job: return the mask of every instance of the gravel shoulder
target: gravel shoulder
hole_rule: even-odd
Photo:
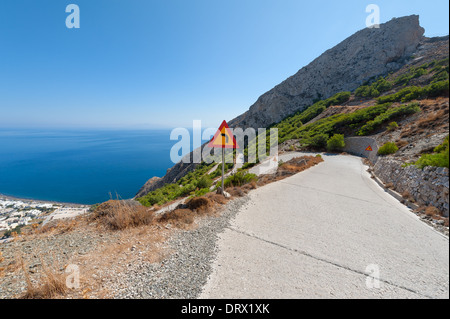
[[[232,219],[242,206],[249,201],[249,197],[242,197],[229,202],[222,209],[219,216],[206,217],[198,220],[198,227],[193,230],[175,230],[168,242],[167,246],[171,254],[166,258],[157,263],[142,262],[131,265],[123,275],[120,284],[124,289],[118,289],[113,298],[135,299],[139,298],[162,299],[194,299],[199,297],[208,277],[212,271],[212,263],[217,254],[217,247],[216,243],[219,235],[229,226]]]

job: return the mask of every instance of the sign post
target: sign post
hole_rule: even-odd
[[[225,165],[225,150],[226,149],[222,148],[222,184],[221,182],[222,194],[224,190],[224,181]]]
[[[208,145],[209,147],[214,148],[222,148],[222,174],[221,193],[224,194],[224,185],[225,163],[225,149],[229,148],[234,149],[238,149],[239,147],[226,121],[224,120],[216,133]]]

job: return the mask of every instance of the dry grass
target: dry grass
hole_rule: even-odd
[[[185,204],[183,208],[179,208],[165,213],[160,217],[157,220],[158,223],[170,223],[176,227],[186,229],[189,225],[193,224],[197,216],[211,215],[215,213],[217,204],[222,204],[227,203],[225,199],[222,195],[214,194],[218,196],[206,196],[196,197],[191,199]],[[223,198],[220,200],[219,196]]]
[[[92,219],[112,230],[121,230],[129,228],[152,224],[154,221],[154,213],[149,209],[137,203],[133,203],[121,200],[110,200],[99,205],[90,217]]]
[[[416,213],[423,214],[424,214],[429,217],[436,220],[444,220],[444,225],[448,227],[448,217],[444,217],[444,213],[437,208],[433,206],[422,206],[416,210]]]
[[[77,218],[65,219],[51,222],[39,227],[39,224],[35,224],[28,230],[27,235],[31,235],[50,234],[54,235],[57,234],[62,234],[70,232],[76,229],[80,224],[82,217],[75,217]]]
[[[301,172],[320,163],[324,161],[321,157],[307,156],[302,156],[304,157],[300,157],[292,159],[279,167],[278,171],[284,172],[286,171],[292,173],[296,173]]]
[[[191,210],[195,211],[200,214],[206,214],[213,213],[214,211],[214,203],[208,198],[204,196],[200,196],[202,197],[196,197],[189,200],[186,204],[187,208]]]
[[[79,265],[80,269],[80,289],[72,290],[68,293],[68,298],[97,299],[102,299],[115,297],[110,289],[112,281],[117,283],[116,274],[128,272],[130,265],[143,262],[150,263],[157,263],[164,259],[171,252],[166,245],[166,241],[172,231],[156,223],[148,225],[116,231],[111,231],[116,239],[98,246],[95,250],[85,255],[77,256],[70,260],[71,264]]]
[[[54,298],[59,295],[62,296],[66,294],[68,290],[65,282],[65,278],[63,274],[60,274],[50,268],[41,261],[43,272],[38,281],[37,284],[33,284],[30,277],[25,261],[20,257],[21,263],[21,267],[25,277],[27,288],[26,292],[20,298],[27,299],[47,299]]]
[[[415,200],[413,196],[411,195],[409,191],[403,191],[405,192],[401,192],[403,193],[401,194],[404,199],[407,200],[411,202],[415,202]]]
[[[243,197],[249,192],[245,190],[244,191],[243,187],[230,187],[226,189],[226,193],[227,192],[233,197]]]
[[[400,149],[408,145],[409,145],[408,141],[404,140],[397,140],[399,141],[395,141],[397,142],[395,143],[398,148]]]
[[[395,187],[393,183],[391,182],[386,184],[385,183],[385,187],[389,189],[392,189],[392,191]]]
[[[442,131],[448,129],[448,115],[449,113],[448,98],[439,98],[435,100],[424,100],[420,101],[420,105],[422,112],[418,114],[415,121],[410,124],[405,126],[402,130],[400,136],[402,138],[411,137],[415,137],[422,134],[427,134],[430,132],[435,132]]]
[[[440,120],[442,120],[448,112],[445,111],[447,110],[438,110],[440,111],[435,111],[428,114],[428,116],[419,119],[416,123],[416,125],[420,128],[425,129],[429,129],[434,128],[439,124]]]
[[[196,216],[195,212],[189,209],[177,209],[170,211],[162,215],[158,220],[159,223],[169,223],[179,228],[186,228],[186,226],[191,225],[194,221]]]
[[[226,204],[228,201],[228,199],[223,196],[223,195],[212,192],[205,195],[205,197],[209,199],[213,202],[217,204],[222,205]]]
[[[433,217],[431,218],[441,217],[442,214],[441,213],[436,207],[432,206],[427,206],[429,207],[426,207],[424,212],[426,216]]]
[[[287,162],[282,164],[278,169],[277,174],[265,175],[260,176],[255,186],[261,186],[284,179],[288,177],[296,174],[316,165],[323,161],[322,157],[306,156],[301,156],[303,157],[294,158]]]

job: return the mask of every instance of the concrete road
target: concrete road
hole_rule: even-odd
[[[251,201],[239,211],[232,223],[220,237],[218,244],[218,255],[213,265],[213,271],[200,298],[449,298],[449,239],[424,223],[406,207],[389,195],[372,180],[359,157],[340,156],[324,156],[324,162],[306,171],[281,181],[264,186],[250,193]]]

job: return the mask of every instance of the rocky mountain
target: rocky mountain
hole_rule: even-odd
[[[308,65],[301,69],[294,75],[263,95],[252,105],[248,111],[230,122],[230,126],[243,128],[252,127],[266,127],[281,120],[290,115],[311,105],[315,99],[326,99],[339,92],[346,91],[353,91],[366,81],[372,78],[400,69],[415,51],[423,37],[424,30],[419,23],[419,16],[414,15],[405,17],[393,19],[377,28],[366,28],[354,34],[333,48],[324,53]]]

